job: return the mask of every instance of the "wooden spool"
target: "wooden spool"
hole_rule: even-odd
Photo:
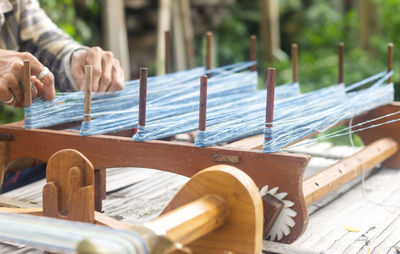
[[[86,222],[90,223],[94,223],[94,168],[90,161],[78,151],[70,149],[66,149],[58,152],[51,157],[48,162],[46,172],[46,176],[47,182],[43,189],[43,215],[45,216],[63,219]]]
[[[234,167],[226,165],[217,165],[208,168],[194,175],[182,188],[169,203],[159,218],[155,219],[152,223],[155,228],[166,228],[166,236],[177,242],[186,242],[201,236],[200,238],[192,242],[187,246],[195,253],[261,253],[262,244],[263,222],[263,216],[262,201],[257,187],[250,177],[241,171]],[[181,207],[194,200],[201,200],[211,194],[214,200],[219,198],[225,202],[214,201],[214,207],[216,202],[220,208],[218,209],[209,209],[196,219],[187,224],[183,223],[176,223],[180,220],[183,221],[187,218],[196,214],[196,210],[186,210],[179,214],[168,213],[175,209]],[[191,230],[195,227],[200,229],[193,232]],[[226,211],[223,207],[226,202]],[[225,217],[225,223],[221,222]],[[179,224],[178,228],[175,224]]]

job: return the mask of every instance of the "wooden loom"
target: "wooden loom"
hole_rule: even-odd
[[[105,195],[105,179],[104,169],[114,167],[144,167],[167,171],[191,177],[202,169],[218,164],[227,164],[240,168],[253,179],[259,188],[267,185],[271,187],[279,187],[279,191],[289,193],[285,199],[295,202],[292,209],[296,211],[295,224],[288,235],[283,237],[280,241],[290,243],[297,239],[306,228],[308,220],[307,206],[359,175],[363,168],[367,170],[382,162],[384,166],[394,168],[400,167],[400,158],[398,150],[398,143],[400,142],[399,123],[394,123],[363,131],[358,133],[366,146],[358,153],[335,164],[308,178],[303,180],[303,173],[310,159],[309,155],[280,152],[266,154],[259,150],[264,140],[264,136],[256,136],[237,141],[223,146],[218,146],[199,148],[191,144],[186,144],[169,141],[134,142],[131,138],[132,132],[124,136],[124,132],[116,133],[110,135],[80,136],[77,131],[66,129],[64,125],[53,128],[32,130],[24,130],[23,121],[0,126],[0,139],[1,155],[0,178],[4,175],[5,166],[16,159],[28,157],[46,161],[57,151],[64,149],[75,149],[84,154],[93,164],[95,171],[95,202],[96,210],[101,210],[101,200]],[[282,207],[271,196],[264,197],[265,235]],[[400,110],[400,102],[395,102],[372,110],[355,118],[355,123],[360,122]],[[293,45],[293,80],[297,82],[297,47]],[[343,46],[339,46],[339,81],[343,81]],[[388,70],[392,70],[393,46],[389,44]],[[251,60],[255,60],[255,40],[253,36],[251,47]],[[156,151],[157,158],[153,157]]]
[[[262,201],[257,187],[250,177],[234,167],[226,165],[216,165],[203,170],[194,175],[181,189],[171,201],[161,216],[141,227],[122,223],[104,215],[94,210],[94,167],[87,158],[76,150],[67,149],[55,153],[49,160],[46,171],[47,182],[43,189],[43,208],[22,209],[18,208],[0,208],[0,212],[6,212],[36,215],[104,225],[117,229],[138,232],[143,238],[150,253],[169,253],[175,250],[180,246],[187,246],[195,253],[223,253],[227,251],[231,253],[261,253],[263,226],[263,212]],[[82,253],[106,253],[94,250]],[[33,219],[32,224],[36,224]]]

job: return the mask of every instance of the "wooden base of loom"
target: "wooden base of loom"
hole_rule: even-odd
[[[159,239],[146,240],[150,230],[162,238],[166,237],[169,242],[187,246],[195,253],[223,253],[227,252],[240,253],[261,253],[263,226],[263,209],[262,202],[257,186],[246,174],[234,167],[226,165],[216,165],[198,172],[187,182],[175,196],[168,206],[169,211],[152,221],[145,224],[139,232],[145,232],[143,237],[152,254],[152,247]],[[43,209],[0,208],[0,212],[6,212],[36,215],[82,222],[99,224],[122,230],[132,230],[132,225],[127,224],[116,221],[100,213],[94,211],[94,181],[93,166],[87,158],[76,150],[67,149],[55,153],[49,160],[46,171],[47,182],[43,188]],[[168,253],[177,245],[168,243],[166,247],[169,251],[156,253]],[[160,250],[160,246],[166,243],[161,243],[156,250]]]
[[[287,199],[295,203],[293,208],[297,213],[295,219],[296,225],[291,229],[291,233],[283,238],[282,242],[291,243],[305,230],[308,220],[306,206],[360,173],[361,169],[361,164],[358,157],[348,158],[354,162],[343,161],[339,163],[339,167],[332,166],[303,182],[303,172],[311,156],[298,154],[280,153],[265,154],[258,150],[253,150],[242,141],[233,143],[227,147],[214,147],[198,148],[190,144],[184,144],[167,141],[135,142],[129,137],[102,135],[85,137],[79,136],[76,131],[43,129],[35,130],[24,130],[22,122],[0,126],[0,134],[2,158],[1,163],[3,171],[6,164],[19,158],[29,157],[47,161],[54,152],[68,148],[76,149],[86,155],[96,168],[123,167],[144,167],[168,171],[190,177],[202,169],[220,163],[236,166],[246,172],[256,183],[260,187],[267,185],[271,187],[279,187],[279,191],[288,193]],[[363,166],[367,169],[387,159],[387,163],[392,167],[400,167],[400,161],[397,144],[400,142],[399,123],[394,123],[361,132],[360,136],[368,146],[363,150],[362,157],[364,165],[366,159],[370,159],[370,163]],[[394,103],[377,108],[357,118],[355,122],[373,118],[378,115],[382,115],[400,110],[400,102]],[[104,193],[98,190],[96,199],[98,203]],[[238,148],[238,142],[242,142],[242,148]],[[318,197],[314,196],[317,192],[321,193]],[[303,193],[305,187],[304,193],[308,201],[306,202]]]

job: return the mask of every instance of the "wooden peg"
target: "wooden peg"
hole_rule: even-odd
[[[84,106],[84,114],[83,121],[91,121],[91,116],[90,118],[91,110],[91,100],[92,80],[92,66],[90,65],[86,65],[85,68],[85,87]]]
[[[257,39],[258,38],[254,35],[253,34],[250,38],[250,61],[255,61],[257,60],[256,55]],[[256,71],[257,65],[255,64],[250,67],[250,71]]]
[[[168,30],[164,32],[165,38],[165,73],[171,73],[171,53],[170,36],[170,31]]]
[[[267,91],[266,110],[266,114],[265,127],[268,128],[272,128],[273,124],[272,125],[273,120],[274,104],[274,100],[275,80],[275,68],[268,68],[268,76]]]
[[[183,243],[193,241],[187,246],[195,253],[261,253],[262,241],[263,220],[262,201],[257,187],[251,179],[246,174],[234,167],[226,165],[216,165],[201,171],[193,176],[182,188],[169,203],[160,218],[155,220],[150,224],[150,228],[167,228],[166,232],[166,236]],[[187,209],[183,207],[179,214],[174,215],[175,220],[166,220],[162,218],[170,213],[175,211],[172,210],[194,201],[198,205],[199,209]],[[208,200],[204,207],[199,201],[204,200],[204,196],[208,199],[209,195],[213,196],[212,200]],[[226,220],[221,226],[220,220]],[[219,200],[223,200],[224,204]]]
[[[206,75],[200,77],[200,94],[199,113],[199,128],[198,126],[199,131],[205,131],[206,129],[206,118],[207,98],[207,79],[208,79]]]
[[[298,45],[295,43],[294,42],[291,46],[292,64],[292,82],[294,83],[298,81]]]
[[[146,122],[146,109],[147,89],[147,68],[140,68],[140,85],[139,104],[139,125],[143,127],[145,126]]]
[[[76,150],[70,149],[66,149],[56,153],[49,159],[46,170],[46,176],[47,182],[43,189],[43,216],[79,221],[90,223],[94,223],[94,170],[93,166],[87,158]]]
[[[23,76],[24,94],[24,107],[29,107],[32,105],[32,101],[31,74],[30,61],[26,60],[24,60],[23,71]]]
[[[342,41],[338,46],[338,82],[339,84],[344,83],[343,73],[344,61],[344,44]]]
[[[212,31],[211,33],[210,31],[206,33],[206,55],[205,59],[206,63],[206,70],[210,70],[212,67],[212,56],[211,58],[212,50]],[[210,74],[206,75],[209,77],[212,75]]]
[[[388,72],[392,71],[393,67],[393,43],[388,43],[388,55],[387,70]],[[388,80],[388,83],[392,83],[392,78],[391,76]]]

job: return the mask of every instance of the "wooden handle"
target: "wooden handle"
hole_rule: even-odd
[[[146,110],[147,90],[147,68],[140,68],[140,82],[139,109],[139,125],[141,126],[145,126],[146,120]]]
[[[292,61],[292,80],[294,83],[298,81],[298,45],[295,43],[293,43],[291,47]]]
[[[162,230],[169,239],[175,242],[185,245],[211,232],[223,224],[228,214],[228,209],[227,205],[223,199],[216,195],[208,195],[189,203],[157,218],[145,225],[156,231]]]
[[[200,78],[200,94],[199,113],[199,131],[205,131],[206,129],[206,118],[207,98],[207,76],[205,75]]]
[[[393,43],[388,43],[388,54],[387,71],[390,72],[393,68]],[[392,78],[391,76],[388,80],[388,83],[392,83]]]
[[[250,38],[250,61],[256,61],[256,51],[257,41],[257,37],[254,35],[253,34]],[[257,66],[255,64],[250,67],[250,71],[256,71]]]
[[[90,112],[91,114],[91,100],[92,80],[92,66],[90,65],[86,65],[85,68],[85,87],[84,106],[84,115],[83,120],[86,121],[91,121]]]
[[[23,76],[24,94],[24,107],[28,107],[32,105],[32,99],[31,80],[31,74],[30,61],[26,60],[24,60],[23,71]]]
[[[309,205],[325,196],[341,186],[345,183],[348,182],[361,174],[364,166],[365,171],[369,170],[390,157],[398,151],[398,146],[397,142],[390,138],[382,138],[372,143],[353,156],[348,157],[308,178],[303,181],[303,190],[307,206]]]
[[[170,32],[171,31],[167,30],[164,35],[165,35],[165,72],[167,73],[171,73],[171,53],[170,36]]]
[[[206,55],[205,59],[206,63],[206,70],[210,70],[212,68],[211,65],[212,59],[211,55],[212,49],[212,31],[211,33],[210,31],[206,33]],[[211,75],[209,74],[206,76],[210,77]]]
[[[344,58],[344,44],[342,41],[338,46],[338,83],[340,84],[344,82],[343,74]]]

